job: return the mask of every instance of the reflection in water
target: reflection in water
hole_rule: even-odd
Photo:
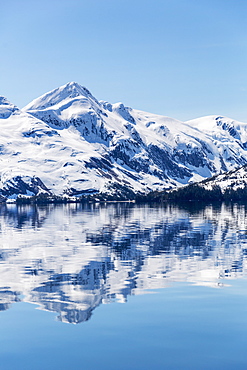
[[[41,207],[7,205],[0,208],[0,310],[8,309],[11,303],[21,300],[38,304],[42,309],[57,312],[61,321],[73,323],[83,322],[89,319],[94,309],[102,303],[109,303],[116,300],[126,302],[128,295],[142,294],[151,289],[163,288],[177,281],[215,287],[224,286],[224,279],[241,277],[246,273],[246,245],[247,207],[241,204],[196,206],[183,207],[169,204],[163,206],[139,205],[121,203],[104,205],[100,204],[47,206]]]

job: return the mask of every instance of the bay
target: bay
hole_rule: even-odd
[[[85,205],[73,204],[62,205],[30,206],[3,205],[0,209],[0,360],[2,369],[209,369],[247,369],[246,343],[247,317],[246,243],[247,205],[238,203],[230,204],[165,204],[161,205],[124,203],[96,204]]]

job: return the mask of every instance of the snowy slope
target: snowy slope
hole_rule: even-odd
[[[29,195],[43,192],[49,194],[76,196],[88,194],[106,194],[124,198],[132,198],[136,192],[147,193],[153,190],[162,190],[201,180],[215,174],[234,169],[247,164],[247,125],[221,117],[208,117],[183,123],[177,120],[125,107],[122,103],[113,104],[103,101],[99,101],[85,88],[76,83],[72,82],[39,97],[20,110],[4,98],[0,98],[0,119],[1,177],[0,188],[2,195],[14,197],[20,193]]]
[[[241,168],[223,173],[213,177],[209,179],[199,183],[199,185],[203,187],[207,190],[213,190],[215,186],[220,187],[220,188],[223,193],[227,190],[236,191],[240,189],[247,189],[247,166],[242,166]]]
[[[247,124],[241,122],[235,121],[229,118],[220,116],[208,116],[186,122],[186,123],[204,133],[205,133],[211,137],[224,161],[228,163],[232,162],[234,167],[235,163],[242,164],[246,156],[245,151],[247,147]],[[229,164],[226,168],[229,169]]]

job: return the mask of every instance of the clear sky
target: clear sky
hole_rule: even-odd
[[[88,88],[97,99],[113,102],[121,101],[127,106],[184,120],[211,114],[224,115],[247,123],[247,0],[85,0],[0,0],[0,88],[0,94],[5,96],[12,102],[21,107],[45,92],[71,81],[75,81]]]

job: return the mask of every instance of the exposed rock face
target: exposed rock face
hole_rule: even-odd
[[[52,195],[51,193],[39,178],[35,177],[29,178],[31,177],[26,176],[20,177],[22,176],[16,176],[12,178],[12,179],[5,182],[3,187],[1,190],[2,195],[6,197],[8,197],[17,194],[26,195],[30,196],[42,194]]]

